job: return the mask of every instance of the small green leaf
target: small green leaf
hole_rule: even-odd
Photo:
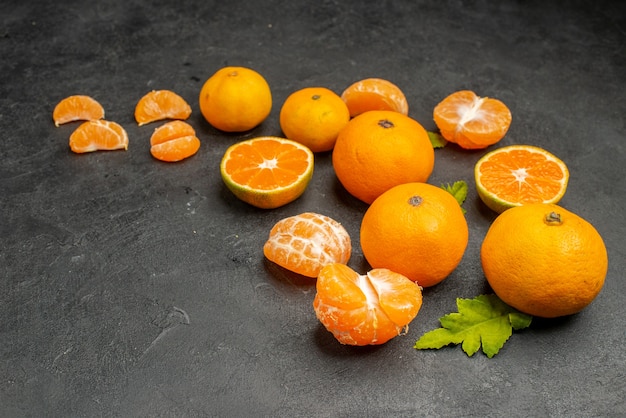
[[[461,180],[462,181],[457,181],[452,184],[448,183],[444,185],[442,183],[441,188],[447,191],[454,196],[460,206],[463,204],[467,196],[468,190],[468,186],[466,182]],[[462,207],[463,213],[466,213],[466,210]]]
[[[438,349],[451,344],[462,344],[463,351],[469,356],[475,354],[481,347],[484,354],[489,358],[495,356],[512,334],[513,329],[517,330],[529,327],[533,317],[522,313],[507,305],[495,295],[480,295],[473,299],[456,298],[458,312],[445,315],[440,318],[441,328],[427,332],[416,342],[414,348],[419,349]]]
[[[428,136],[433,148],[442,148],[446,146],[448,142],[448,141],[443,138],[443,136],[438,133],[429,131],[427,131]]]

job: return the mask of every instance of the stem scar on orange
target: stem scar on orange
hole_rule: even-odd
[[[265,209],[275,208],[291,202],[299,197],[304,192],[310,181],[313,173],[314,159],[312,151],[300,143],[284,138],[266,136],[243,141],[230,146],[226,151],[221,161],[220,168],[221,175],[225,184],[236,197],[254,206]]]
[[[367,111],[376,110],[386,110],[398,112],[404,115],[408,115],[409,108],[407,100],[403,92],[399,87],[387,80],[378,78],[368,78],[355,82],[344,90],[341,95],[342,100],[347,104],[351,118]]]
[[[55,107],[53,111],[53,120],[56,126],[78,120],[87,121],[103,119],[105,114],[104,110],[100,103],[91,97],[84,95],[73,95],[62,99]]]
[[[169,90],[153,90],[142,97],[138,102],[135,108],[135,118],[139,126],[141,126],[156,121],[167,119],[187,119],[190,115],[192,110],[188,103],[179,95]]]

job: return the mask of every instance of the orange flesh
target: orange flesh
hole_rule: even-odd
[[[128,145],[128,137],[126,132],[118,123],[103,120],[87,121],[80,125],[72,134],[69,141],[71,150],[77,153],[82,153],[100,150],[106,150],[127,149]]]
[[[135,118],[139,126],[152,122],[165,119],[187,119],[191,113],[191,108],[185,100],[177,94],[168,90],[157,90],[148,93],[140,99],[135,108]]]
[[[64,98],[56,105],[52,115],[56,126],[73,121],[84,120],[96,120],[104,118],[104,110],[100,103],[88,96],[82,95],[75,95]]]

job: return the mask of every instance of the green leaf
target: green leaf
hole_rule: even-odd
[[[522,313],[507,305],[494,294],[480,295],[473,299],[456,298],[458,312],[445,315],[439,319],[442,327],[425,333],[415,344],[414,349],[438,349],[451,344],[457,345],[462,344],[463,351],[469,356],[475,354],[481,347],[484,354],[490,359],[499,351],[512,334],[513,329],[518,330],[528,327],[531,323],[532,317]]]
[[[466,182],[461,180],[455,182],[451,185],[448,183],[444,185],[442,183],[441,188],[447,191],[454,196],[460,206],[463,204],[467,196],[468,190],[468,186]],[[466,210],[462,207],[463,213],[466,213]]]
[[[427,131],[428,136],[433,148],[442,148],[446,146],[448,142],[448,141],[443,138],[440,134],[435,132]]]

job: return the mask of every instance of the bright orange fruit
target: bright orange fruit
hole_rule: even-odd
[[[326,216],[315,213],[308,212],[283,219],[276,223],[270,232],[269,237],[263,248],[264,254],[268,259],[286,269],[308,277],[317,277],[322,267],[330,263],[347,263],[351,254],[351,241],[348,233],[340,223]]]
[[[55,107],[53,111],[53,118],[54,122],[57,127],[65,123],[81,120],[86,121],[103,119],[105,114],[104,110],[100,103],[91,97],[84,95],[74,95],[62,99]]]
[[[354,83],[347,88],[342,92],[341,97],[348,107],[351,118],[370,110],[386,110],[398,112],[407,116],[409,109],[407,99],[402,91],[399,87],[387,80],[378,78],[367,78]]]
[[[194,155],[198,150],[200,146],[200,141],[197,137],[194,128],[185,122],[179,120],[175,120],[166,123],[156,128],[151,137],[151,154],[156,158],[162,161],[169,162],[176,162]]]
[[[220,164],[220,170],[222,178],[227,187],[240,199],[256,207],[267,209],[275,208],[291,202],[300,196],[305,190],[312,177],[314,164],[314,157],[312,151],[307,147],[297,142],[285,138],[273,137],[258,137],[234,144],[227,149]]]
[[[373,269],[365,275],[360,275],[349,267],[339,263],[332,263],[323,267],[318,276],[316,284],[317,291],[313,304],[316,315],[325,328],[332,333],[340,343],[359,346],[383,344],[393,338],[407,332],[409,323],[417,316],[422,304],[422,292],[419,286],[404,276],[386,269]]]
[[[69,145],[72,151],[76,153],[83,153],[101,150],[108,150],[127,149],[129,143],[127,134],[123,127],[116,123],[111,121],[101,120],[83,122],[71,135],[69,139]]]
[[[448,96],[435,107],[433,112],[434,120],[442,136],[447,140],[467,149],[481,149],[500,141],[505,135],[509,128],[512,118],[509,108],[499,100],[491,98],[477,96],[473,91],[463,90],[454,93]]]
[[[169,90],[153,90],[142,97],[138,102],[135,109],[135,118],[139,126],[156,121],[167,119],[178,119],[183,120],[188,118],[192,111],[188,103],[179,95]]]

